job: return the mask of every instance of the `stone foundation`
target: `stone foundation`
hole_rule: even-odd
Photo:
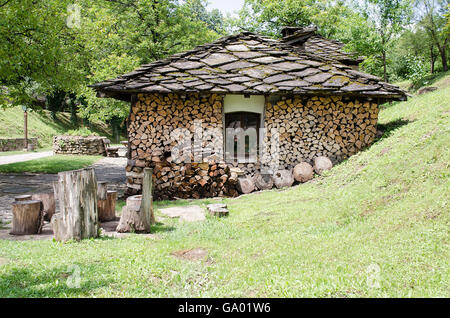
[[[24,149],[25,138],[0,138],[0,150],[1,152],[14,151],[19,151]],[[31,145],[34,149],[38,147],[38,142],[37,138],[29,138],[28,141],[29,146]]]
[[[105,137],[91,137],[69,136],[53,136],[53,150],[55,154],[82,155],[99,155],[106,156],[106,151],[104,141]]]

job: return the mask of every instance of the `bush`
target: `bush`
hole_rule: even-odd
[[[66,134],[66,135],[75,136],[89,137],[90,136],[99,136],[97,133],[93,132],[87,128],[86,127],[82,127],[74,130],[69,130]]]

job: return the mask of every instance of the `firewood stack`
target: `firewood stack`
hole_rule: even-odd
[[[213,158],[203,163],[172,163],[170,157],[157,162],[152,162],[151,166],[154,170],[155,200],[164,200],[178,198],[198,198],[224,196],[229,196],[234,197],[239,195],[236,189],[238,178],[238,174],[230,169],[228,165],[222,162],[217,161]],[[128,195],[132,195],[139,192],[136,186],[141,184],[143,167],[135,166],[130,165],[130,160],[127,168],[128,182]]]
[[[280,168],[291,169],[300,162],[305,161],[313,164],[314,157],[326,156],[336,163],[354,154],[373,142],[376,134],[376,126],[378,114],[378,107],[376,103],[368,101],[362,102],[355,100],[344,101],[341,96],[321,97],[316,96],[303,100],[297,96],[293,98],[286,98],[275,103],[267,103],[266,115],[267,134],[265,138],[266,145],[270,146],[269,142],[273,128],[278,129],[280,144]]]
[[[129,120],[129,148],[130,158],[127,167],[127,195],[140,194],[144,167],[153,168],[154,195],[155,199],[193,198],[223,196],[237,196],[237,176],[231,168],[238,168],[251,178],[257,176],[261,167],[274,167],[274,171],[286,169],[291,171],[299,162],[306,162],[312,165],[315,158],[325,156],[337,163],[371,144],[375,138],[378,113],[378,104],[370,99],[358,99],[348,96],[283,96],[273,100],[267,100],[264,118],[266,131],[264,142],[266,153],[258,163],[223,163],[223,97],[219,94],[208,94],[190,93],[183,95],[170,93],[166,94],[138,94],[137,100],[133,103]],[[272,137],[277,131],[279,138],[279,150],[276,156],[272,156]],[[214,137],[205,135],[205,129],[215,129]],[[203,138],[195,138],[203,131]],[[200,140],[202,144],[196,144],[195,140]],[[173,152],[175,146],[177,155]]]

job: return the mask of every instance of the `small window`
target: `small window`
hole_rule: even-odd
[[[225,151],[227,160],[231,160],[238,159],[239,161],[243,160],[247,162],[250,161],[256,161],[256,159],[259,147],[259,132],[261,117],[261,115],[257,113],[245,112],[235,112],[231,113],[226,113],[225,118],[226,137],[225,143],[226,147]],[[243,142],[243,152],[239,147],[242,142]],[[240,142],[239,138],[245,139]],[[243,130],[239,130],[240,127]]]

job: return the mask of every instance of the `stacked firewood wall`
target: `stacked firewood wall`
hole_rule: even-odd
[[[194,94],[188,94],[184,96],[173,94],[151,94],[145,95],[141,94],[131,110],[129,126],[130,159],[127,166],[127,175],[128,195],[140,193],[144,166],[154,168],[155,199],[160,199],[213,197],[218,196],[236,196],[237,174],[231,171],[229,167],[222,161],[223,142],[222,125],[223,96],[215,94],[204,95]],[[186,140],[186,135],[190,141],[186,147],[181,147],[178,161],[173,155],[172,150],[180,140]],[[194,141],[196,134],[203,134],[202,143],[197,145]],[[205,136],[205,129],[216,129],[215,136]],[[202,158],[204,162],[196,162],[196,156]],[[186,163],[186,158],[190,159],[191,163]],[[201,123],[202,130],[196,123]],[[175,133],[177,128],[183,129]]]
[[[302,98],[297,96],[292,98],[285,98],[273,104],[269,102],[266,104],[265,121],[267,132],[265,138],[266,152],[270,147],[270,139],[273,132],[278,131],[279,135],[280,150],[279,157],[280,168],[290,169],[300,162],[305,161],[312,164],[315,157],[326,156],[336,163],[354,154],[373,142],[376,135],[376,127],[378,115],[378,103],[367,101],[359,101],[354,99],[344,100],[342,96]]]
[[[236,187],[239,169],[252,177],[260,167],[260,163],[223,163],[223,96],[218,94],[201,95],[193,93],[184,95],[170,94],[140,94],[132,106],[129,122],[129,136],[130,156],[127,167],[127,175],[128,195],[140,194],[144,167],[154,168],[155,199],[193,198],[238,195]],[[271,149],[270,140],[276,129],[279,133],[279,169],[291,169],[297,164],[303,161],[311,163],[317,156],[326,156],[336,163],[357,152],[373,142],[376,134],[376,126],[378,114],[378,106],[375,102],[351,99],[337,96],[327,97],[307,97],[296,96],[291,98],[285,97],[276,102],[266,102],[265,123],[266,130],[265,145],[267,152]],[[205,137],[201,145],[194,145],[194,135],[200,133],[194,130],[196,120],[201,120],[203,128],[216,129],[216,136]],[[179,162],[175,161],[172,152],[174,145],[187,136],[193,141],[180,151],[183,160]],[[195,152],[202,154],[206,162],[195,162],[194,157]],[[173,131],[178,128],[186,129],[173,137]],[[184,163],[187,157],[191,159],[191,163]],[[268,160],[263,160],[265,166]]]

